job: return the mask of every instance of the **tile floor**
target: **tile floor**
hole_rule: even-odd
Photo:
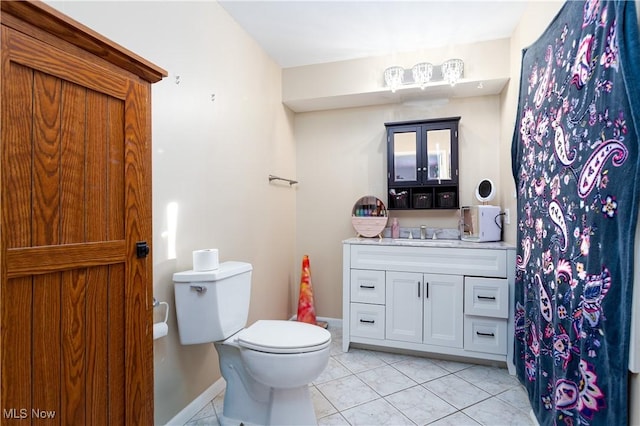
[[[530,406],[524,390],[515,377],[509,375],[506,369],[406,355],[351,348],[348,353],[342,352],[342,329],[338,327],[329,327],[333,338],[331,355],[327,369],[311,385],[311,393],[319,425],[432,425],[437,426],[484,425],[499,426],[504,425],[535,426],[536,422],[529,416]],[[201,425],[219,425],[217,414],[222,414],[223,392],[215,398],[186,424],[190,426]]]

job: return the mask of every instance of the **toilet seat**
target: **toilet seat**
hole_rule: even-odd
[[[331,337],[330,333],[323,328],[313,325],[294,321],[274,320],[259,320],[249,327],[241,331],[237,335],[237,343],[241,346],[245,348],[262,352],[277,354],[300,353],[317,351],[325,348],[330,345]]]

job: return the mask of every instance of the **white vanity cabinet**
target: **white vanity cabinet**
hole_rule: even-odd
[[[505,362],[511,367],[513,342],[513,286],[515,270],[515,249],[504,243],[479,243],[445,240],[403,240],[351,238],[343,242],[343,350],[347,351],[352,343],[366,345]]]
[[[394,340],[439,345],[463,348],[463,281],[462,276],[438,274],[426,274],[411,272],[403,272],[387,271],[386,276],[386,288],[385,337],[389,340]]]

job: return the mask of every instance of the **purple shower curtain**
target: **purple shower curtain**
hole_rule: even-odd
[[[539,40],[523,52],[518,114],[512,146],[512,167],[518,195],[517,264],[515,291],[515,363],[519,379],[525,386],[538,421],[544,425],[625,425],[628,421],[628,357],[632,295],[634,235],[638,211],[639,186],[638,117],[640,94],[638,32],[634,1],[567,1]]]

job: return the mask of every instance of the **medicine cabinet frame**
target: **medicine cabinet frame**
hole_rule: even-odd
[[[444,118],[386,123],[388,152],[387,161],[388,199],[387,208],[392,209],[457,209],[459,205],[459,193],[458,189],[459,175],[458,142],[458,128],[460,117]]]

